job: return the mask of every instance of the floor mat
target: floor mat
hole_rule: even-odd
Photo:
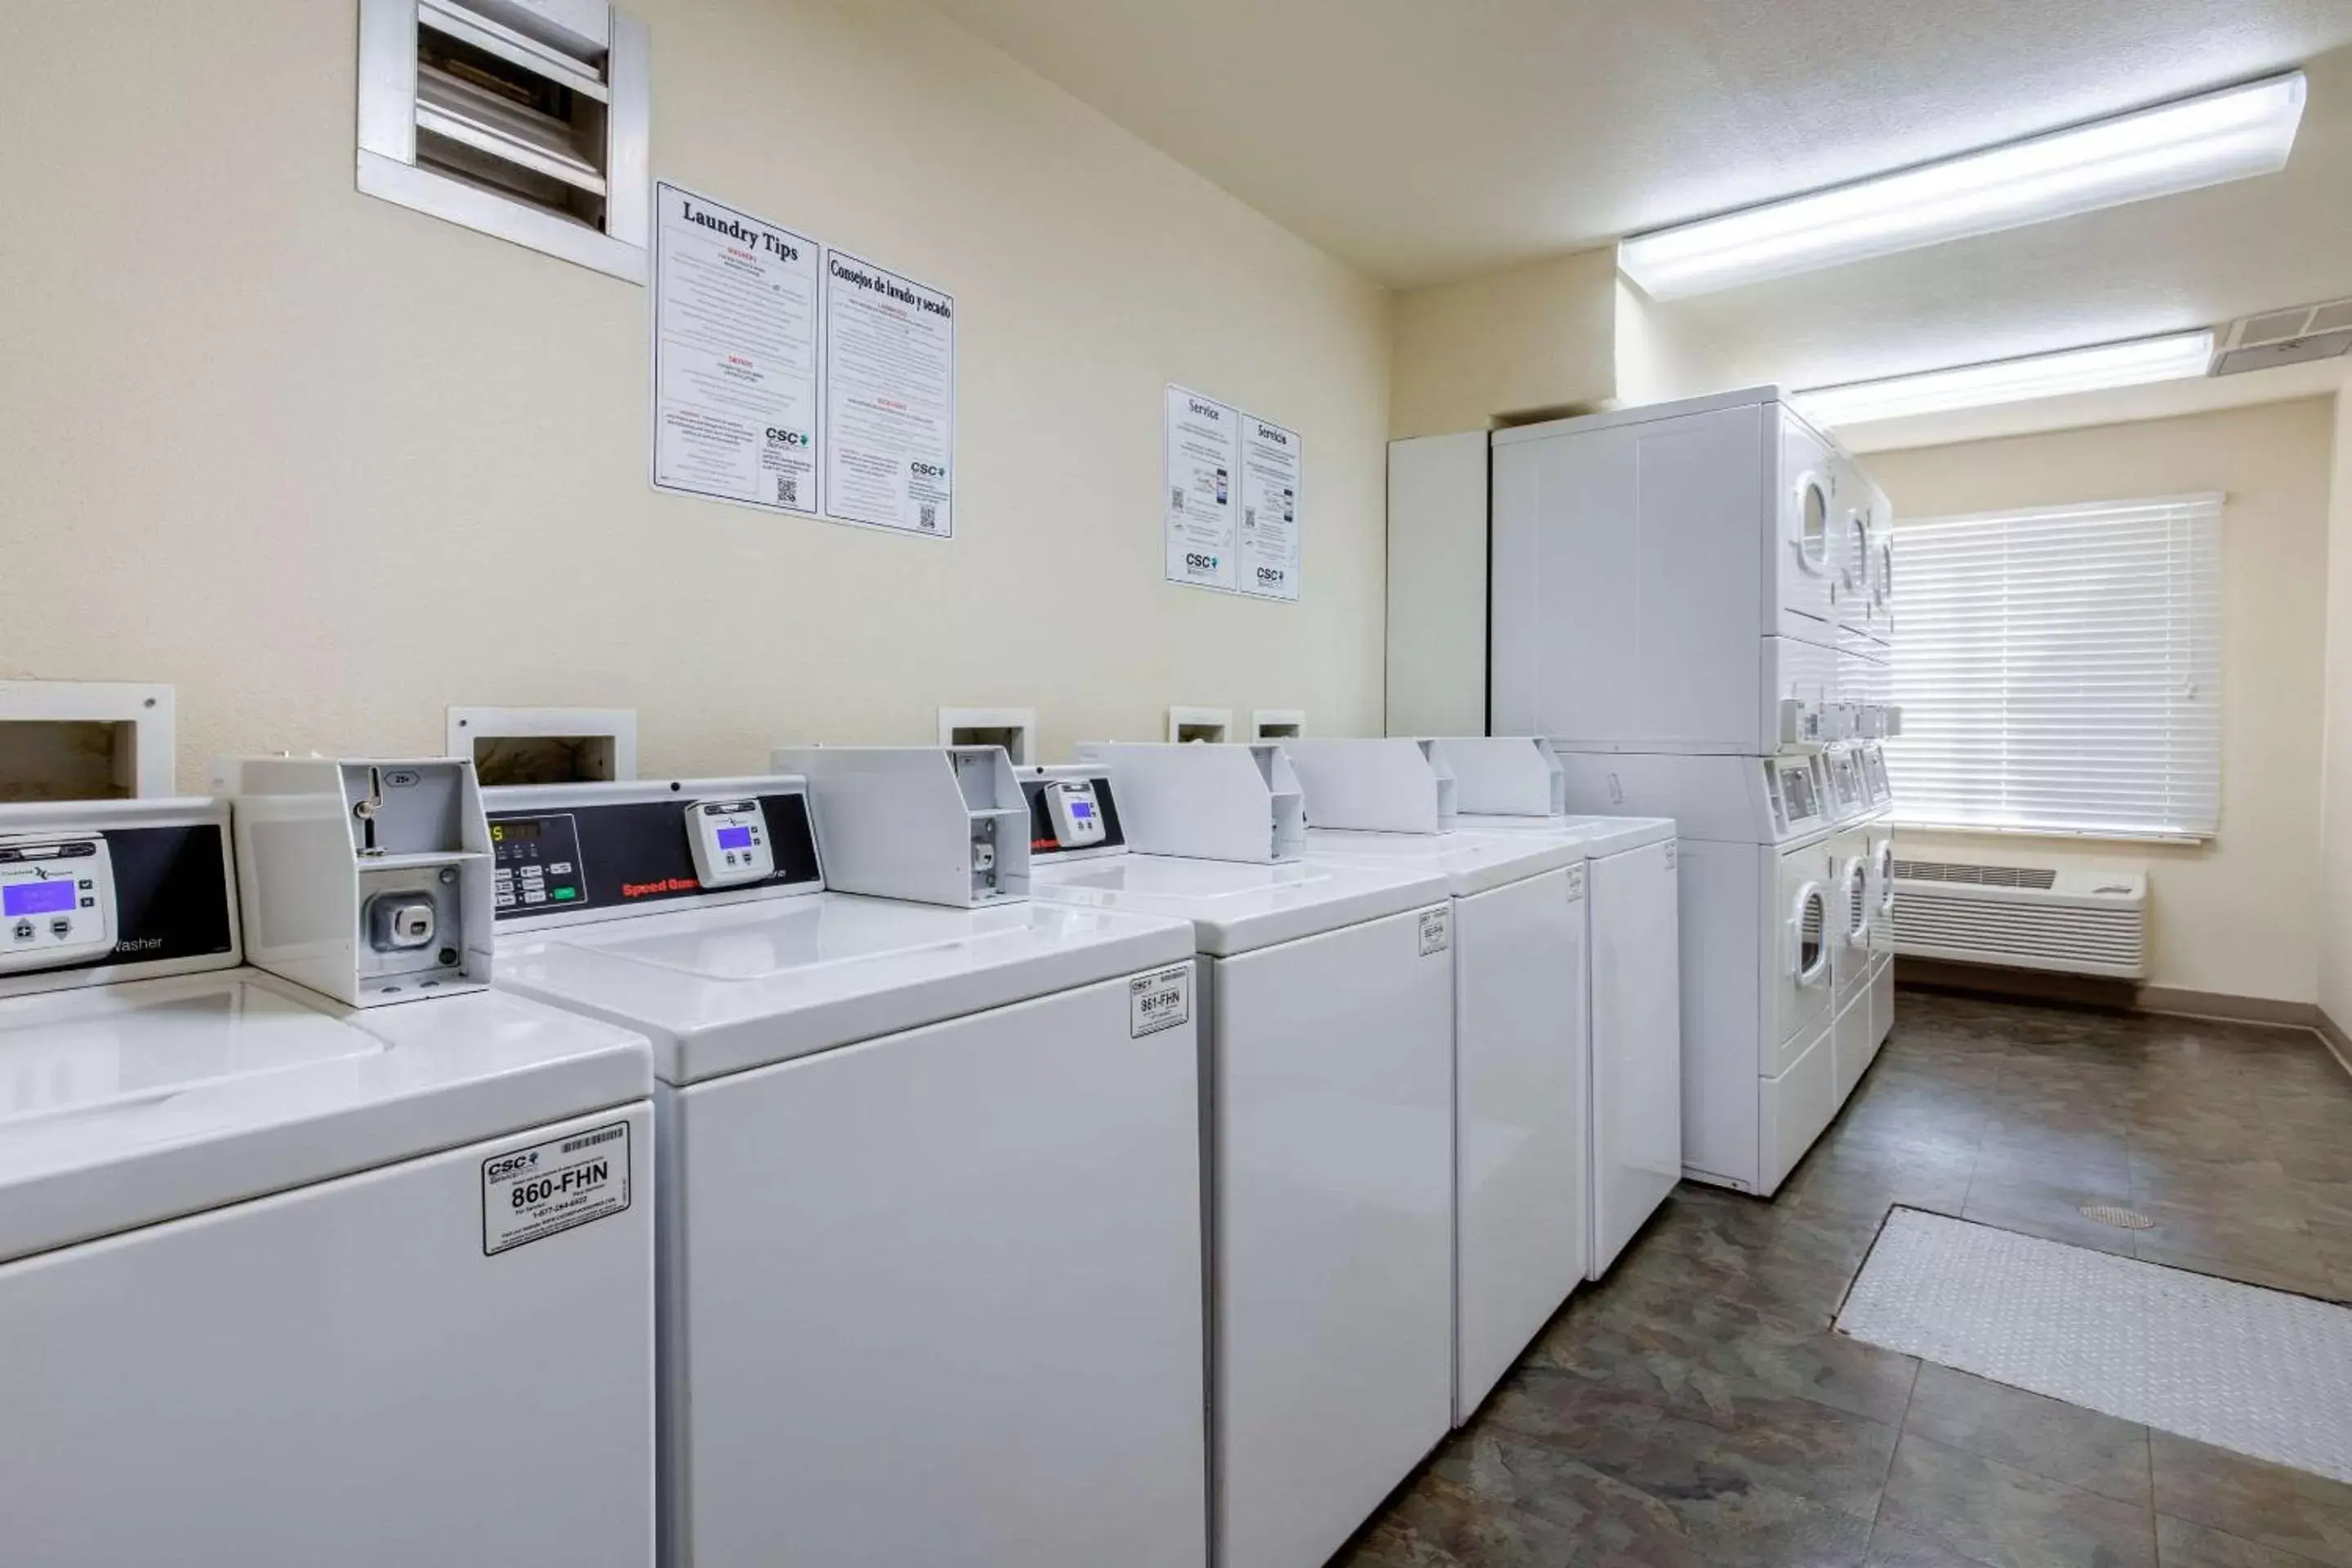
[[[2352,1483],[2352,1308],[2134,1260],[1912,1209],[1892,1211],[1836,1320],[1839,1330],[1874,1344],[2220,1447]]]

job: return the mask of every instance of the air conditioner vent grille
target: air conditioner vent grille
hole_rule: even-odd
[[[2046,890],[2053,887],[2056,877],[2054,869],[1937,862],[1897,859],[1894,864],[1896,881],[1944,882],[1992,887],[2022,887]]]
[[[2145,976],[2147,962],[2147,882],[2143,871],[2062,872],[2038,868],[1898,859],[1895,864],[1894,945],[1897,953],[1944,960],[2135,979]]]

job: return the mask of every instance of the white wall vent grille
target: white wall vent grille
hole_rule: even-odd
[[[2055,871],[2045,868],[1898,860],[1895,868],[1895,949],[1900,954],[1948,961],[2012,966],[2122,979],[2144,979],[2147,970],[2147,879],[2144,872]]]
[[[648,152],[650,78],[648,33],[643,22],[598,0],[361,0],[358,136],[359,190],[637,283],[645,282],[651,221]]]

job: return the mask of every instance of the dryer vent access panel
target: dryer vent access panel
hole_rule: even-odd
[[[649,41],[643,22],[598,0],[361,0],[357,182],[361,191],[635,282],[646,281],[651,214],[648,180]]]

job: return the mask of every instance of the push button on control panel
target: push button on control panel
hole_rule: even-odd
[[[546,913],[555,907],[581,903],[586,900],[585,883],[579,870],[580,857],[576,822],[570,812],[543,815],[503,816],[490,822],[494,865],[493,894],[495,916]]]

